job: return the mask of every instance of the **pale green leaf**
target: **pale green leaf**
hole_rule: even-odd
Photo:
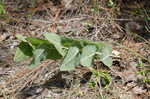
[[[80,63],[81,63],[81,65],[85,66],[89,66],[88,67],[92,65],[93,56],[95,55],[97,49],[95,45],[88,45],[84,47],[82,51]]]
[[[37,38],[27,37],[26,40],[31,44],[33,44],[31,45],[35,47],[35,48],[44,43],[47,43],[45,44],[50,43],[46,40],[44,40]]]
[[[112,47],[110,45],[106,44],[102,47],[100,58],[100,59],[105,65],[110,67],[111,65],[112,67],[112,60],[111,56],[112,52]]]
[[[45,60],[47,55],[45,55],[47,54],[43,52],[46,50],[42,49],[36,49],[33,54],[33,59],[30,65],[30,68],[32,68],[39,65],[41,62],[41,61]]]
[[[18,62],[21,61],[25,60],[33,55],[32,51],[33,51],[32,47],[26,42],[21,42],[17,48],[16,51],[14,58],[14,61]]]
[[[44,35],[47,40],[55,46],[59,53],[63,56],[67,55],[66,54],[66,50],[63,48],[65,48],[61,43],[61,37],[58,35],[54,33],[45,33]]]
[[[65,55],[65,59],[63,61],[61,67],[60,65],[60,70],[63,71],[75,69],[75,65],[76,67],[79,63],[80,57],[79,53],[79,49],[76,47],[70,47],[66,56]]]
[[[27,42],[26,38],[27,37],[20,34],[18,34],[16,35],[17,39],[18,39],[22,41]]]
[[[14,57],[14,61],[19,62],[25,60],[29,58],[30,57],[26,55],[20,50],[19,46],[16,50],[15,56]]]

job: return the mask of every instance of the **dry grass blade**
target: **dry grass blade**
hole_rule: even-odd
[[[20,72],[16,73],[16,75],[12,76],[14,77],[9,80],[5,82],[7,83],[3,84],[0,84],[0,90],[1,88],[0,92],[0,96],[13,95],[14,92],[15,94],[22,90],[22,89],[26,87],[26,85],[34,83],[32,82],[38,79],[40,80],[38,76],[40,75],[40,73],[44,72],[42,71],[43,69],[44,68],[48,66],[49,66],[49,65],[54,63],[54,61],[48,60],[47,60],[45,61],[40,65],[35,68],[31,69],[27,69],[27,68],[24,69]],[[51,73],[52,72],[53,72],[57,69],[52,69]]]

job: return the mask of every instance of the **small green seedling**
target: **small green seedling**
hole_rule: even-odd
[[[150,82],[150,80],[148,76],[147,76],[149,72],[150,74],[150,70],[142,70],[138,73],[141,74],[143,77],[144,75],[143,81],[144,83],[149,82]]]
[[[108,0],[108,4],[106,4],[110,7],[114,7],[115,5],[115,4],[113,0]]]
[[[6,12],[4,5],[4,1],[2,0],[0,0],[0,15],[7,13]]]
[[[145,69],[144,70],[145,65],[142,60],[139,60],[138,64],[136,65],[140,67],[141,67],[142,70],[141,70],[137,73],[141,75],[144,77],[143,80],[144,83],[149,82],[150,82],[150,80],[148,76],[148,73],[150,73],[150,69]],[[150,66],[146,66],[149,67],[150,68]]]
[[[89,84],[89,87],[96,87],[101,86],[105,88],[106,88],[110,85],[111,81],[112,80],[110,75],[106,72],[100,71],[98,71],[94,69],[92,71],[92,76],[93,76],[91,80],[90,80],[88,84]]]

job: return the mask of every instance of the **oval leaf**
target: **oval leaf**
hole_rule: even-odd
[[[82,64],[80,65],[87,66],[88,66],[88,67],[92,65],[93,56],[94,56],[97,49],[96,46],[92,45],[88,45],[84,47],[82,51],[80,63]]]
[[[104,44],[104,46],[102,48],[101,52],[100,59],[105,65],[110,67],[111,65],[112,67],[112,60],[111,56],[112,52],[112,47],[110,45],[106,44]]]
[[[79,49],[76,47],[70,47],[66,56],[63,62],[62,63],[61,67],[60,65],[60,70],[63,71],[75,69],[75,65],[76,67],[79,63],[80,55],[77,53],[79,53]]]
[[[19,46],[16,50],[15,56],[14,57],[14,61],[19,62],[25,60],[29,58],[30,57],[26,55],[20,50]]]
[[[42,61],[47,58],[45,57],[47,56],[46,53],[43,52],[46,50],[42,49],[36,49],[34,52],[33,59],[29,67],[32,68],[39,65],[41,62]]]
[[[33,55],[32,51],[33,51],[32,47],[26,42],[21,42],[17,48],[16,51],[14,58],[14,61],[18,62],[21,61],[25,60]]]

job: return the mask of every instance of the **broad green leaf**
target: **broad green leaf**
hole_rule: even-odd
[[[63,71],[75,69],[75,65],[76,67],[79,63],[80,58],[80,54],[77,53],[79,53],[79,49],[76,47],[70,47],[66,56],[65,55],[65,59],[63,61],[61,67],[60,65],[60,70]]]
[[[33,45],[33,46],[37,47],[42,44],[45,43],[50,43],[46,40],[44,40],[37,38],[28,37],[25,39]]]
[[[87,40],[80,39],[76,39],[69,37],[61,36],[62,44],[66,47],[76,46],[77,47],[80,49],[81,49],[86,46],[89,45],[95,45],[97,48],[98,49],[100,50],[102,48],[103,44],[102,42],[95,42]]]
[[[21,42],[18,47],[19,47],[22,52],[26,55],[28,56],[32,56],[33,55],[32,51],[33,51],[32,47],[26,42]]]
[[[106,44],[104,44],[104,46],[102,48],[101,52],[100,59],[105,65],[110,67],[111,65],[112,67],[112,60],[111,56],[112,52],[112,47],[110,45]]]
[[[92,45],[88,45],[84,47],[82,51],[80,63],[82,64],[80,65],[87,66],[88,66],[88,67],[92,65],[93,56],[94,56],[97,49],[96,46]]]
[[[34,54],[33,57],[33,59],[30,65],[30,68],[32,68],[39,65],[41,62],[41,61],[45,60],[47,55],[45,55],[47,54],[43,52],[46,50],[42,49],[36,49],[33,54]]]
[[[79,48],[80,49],[82,49],[85,45],[83,41],[82,40],[74,39],[70,37],[66,37],[62,36],[61,40],[62,38],[62,42],[63,46],[68,47],[75,46]]]
[[[44,49],[47,56],[45,57],[48,59],[52,59],[56,60],[57,59],[61,59],[63,57],[61,55],[57,50],[54,45],[46,43],[44,43],[39,46],[38,47],[38,48],[43,49]]]
[[[63,56],[67,55],[66,54],[66,50],[63,48],[65,48],[61,43],[61,37],[59,35],[52,33],[45,33],[44,35],[47,40],[55,46],[59,53]]]
[[[14,56],[14,61],[18,62],[21,61],[22,61],[32,56],[33,55],[32,50],[33,50],[31,46],[26,42],[21,42],[16,50],[15,57]]]

